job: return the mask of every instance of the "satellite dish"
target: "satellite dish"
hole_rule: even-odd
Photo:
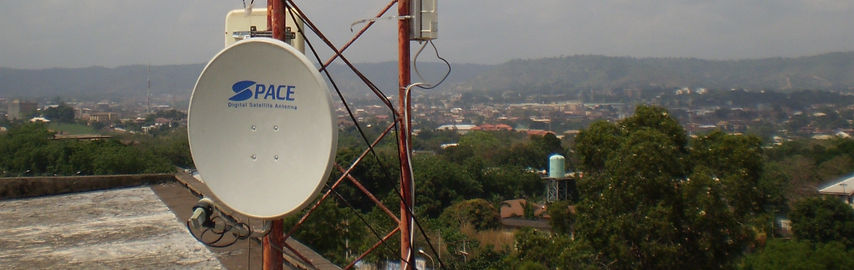
[[[191,153],[201,178],[213,192],[213,196],[232,210],[254,218],[273,219],[302,209],[316,196],[329,175],[337,146],[337,132],[328,87],[315,68],[303,54],[282,41],[266,38],[254,38],[238,42],[218,53],[206,66],[199,77],[191,96],[188,117],[188,134]]]

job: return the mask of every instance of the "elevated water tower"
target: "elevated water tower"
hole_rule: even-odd
[[[576,186],[575,173],[567,174],[565,168],[566,160],[562,155],[554,154],[549,157],[549,165],[548,176],[543,178],[545,182],[545,186],[546,202],[553,202],[561,200],[575,200],[578,196]]]

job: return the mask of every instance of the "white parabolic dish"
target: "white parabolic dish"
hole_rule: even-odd
[[[213,193],[214,197],[231,209],[251,217],[266,219],[277,218],[301,209],[311,202],[327,179],[334,159],[337,145],[337,134],[329,90],[317,70],[302,53],[282,41],[266,38],[253,38],[236,43],[217,54],[202,71],[191,96],[188,117],[188,131],[190,150],[200,176]]]

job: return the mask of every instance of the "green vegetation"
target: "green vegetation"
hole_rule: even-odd
[[[766,165],[787,180],[787,188],[785,192],[793,202],[815,194],[815,189],[826,182],[850,173],[854,167],[854,139],[836,139],[824,141],[820,140],[809,140],[802,139],[784,143],[783,145],[766,150]]]
[[[811,171],[811,183],[849,169],[851,140],[820,142],[792,142],[767,150],[758,137],[750,135],[732,135],[717,131],[691,138],[665,109],[640,105],[633,116],[617,122],[595,122],[576,136],[571,152],[553,136],[526,137],[514,132],[473,132],[463,135],[433,131],[420,133],[415,144],[436,154],[420,153],[413,158],[418,195],[416,213],[449,269],[669,269],[726,268],[767,269],[781,265],[822,269],[848,268],[849,245],[854,233],[851,209],[834,199],[801,199],[789,187],[801,167],[787,165],[793,157],[801,163],[822,167]],[[548,210],[552,232],[526,228],[515,232],[513,238],[505,238],[497,228],[496,214],[503,200],[523,197],[536,201],[544,192],[539,177],[528,172],[527,168],[544,169],[550,153],[570,154],[568,161],[585,175],[578,182],[580,199],[576,202],[562,201],[551,204]],[[337,224],[337,233],[355,231],[363,234],[333,237],[298,233],[296,237],[310,245],[330,247],[330,258],[339,263],[348,261],[344,247],[348,245],[353,250],[364,250],[380,238],[361,219],[365,219],[379,233],[388,232],[396,225],[353,188],[344,183],[338,190],[342,197],[323,205],[337,210],[345,225]],[[376,148],[378,158],[370,156],[354,171],[354,175],[396,212],[398,203],[395,146],[392,140]],[[777,215],[792,216],[795,240],[775,239],[770,225]],[[398,237],[393,237],[366,261],[398,260]],[[351,161],[360,151],[358,140],[348,139],[339,153],[338,162]],[[809,259],[782,265],[779,258],[807,258],[790,252],[809,254]],[[454,142],[459,146],[442,149],[437,144]],[[427,249],[424,239],[418,236],[415,245]],[[310,219],[331,220],[321,214]],[[356,206],[356,210],[347,210],[349,204]]]
[[[639,106],[634,115],[616,122],[595,121],[573,139],[561,140],[554,135],[532,136],[510,131],[475,131],[462,135],[455,132],[423,130],[413,142],[417,152],[412,158],[417,196],[414,211],[439,254],[433,254],[420,234],[415,237],[416,246],[434,255],[439,255],[449,269],[848,269],[854,267],[854,209],[835,198],[814,197],[815,187],[827,180],[849,173],[854,168],[854,140],[797,140],[773,147],[764,146],[760,138],[752,135],[733,135],[716,131],[690,138],[670,113],[659,107]],[[0,134],[0,169],[3,176],[171,172],[175,166],[192,167],[185,128],[165,128],[151,135],[128,134],[101,141],[53,140],[53,134],[43,123],[10,124],[8,132]],[[369,248],[397,225],[356,187],[345,180],[294,235],[336,263],[344,265]],[[510,233],[501,229],[498,214],[504,200],[526,198],[530,204],[523,204],[525,218],[536,219],[532,202],[540,201],[544,190],[541,179],[534,171],[545,169],[551,154],[566,155],[569,170],[583,173],[577,200],[550,203],[548,212],[552,232],[526,228]],[[394,213],[400,215],[399,181],[397,146],[391,133],[351,173]],[[355,128],[341,129],[337,161],[341,165],[351,164],[366,149]],[[392,236],[364,261],[377,262],[399,259],[399,237]],[[776,239],[771,225],[777,216],[790,216],[794,235],[793,239]],[[363,129],[369,138],[375,138],[382,130],[379,124]],[[173,110],[147,118],[150,122],[159,117],[183,117]],[[295,224],[301,215],[292,215],[286,219],[286,227]],[[328,182],[330,186],[342,175],[335,169]],[[59,129],[70,124],[51,123]],[[456,143],[455,147],[440,147],[442,144]]]
[[[768,209],[774,209],[777,202],[769,200],[767,194],[773,194],[776,184],[763,184],[760,140],[754,137],[728,135],[718,132],[689,141],[680,125],[661,108],[641,106],[637,108],[635,115],[617,123],[597,123],[577,136],[576,149],[581,156],[585,177],[579,182],[581,201],[576,205],[578,213],[574,218],[574,234],[577,239],[569,244],[591,249],[585,252],[568,254],[561,260],[546,261],[551,265],[570,265],[604,266],[621,269],[641,268],[676,269],[703,267],[716,268],[731,266],[736,257],[753,239],[753,231],[767,220],[762,218]]]
[[[792,225],[795,237],[799,239],[820,243],[838,242],[849,248],[854,248],[854,209],[837,198],[825,197],[812,197],[796,203],[791,214]]]
[[[838,242],[822,243],[816,243],[805,240],[796,240],[772,239],[765,247],[763,251],[747,256],[743,269],[769,270],[776,269],[815,270],[828,269],[850,269],[854,268],[854,250],[846,250],[844,245]]]
[[[499,213],[495,206],[483,199],[472,199],[453,204],[445,209],[441,214],[440,219],[446,225],[458,228],[467,225],[472,225],[477,230],[497,229],[499,225]]]
[[[44,117],[54,122],[65,123],[74,123],[74,108],[64,103],[60,103],[58,106],[49,108],[43,111],[42,113]]]
[[[854,269],[854,224],[854,209],[837,198],[825,197],[812,197],[795,203],[791,216],[793,229],[795,238],[791,240],[779,239],[771,239],[763,250],[747,256],[744,265],[744,269]]]
[[[81,124],[71,123],[52,122],[47,124],[47,129],[55,131],[59,133],[72,135],[91,134],[98,134],[98,132],[92,127]]]
[[[161,145],[161,141],[151,141],[152,145],[144,144],[126,145],[115,139],[92,141],[66,140],[54,140],[54,133],[49,131],[46,125],[38,123],[28,123],[12,125],[6,133],[0,134],[0,170],[3,176],[71,175],[116,174],[153,173],[170,172],[174,170],[170,157],[179,154],[168,152],[157,152],[156,147],[149,147],[155,145]],[[169,149],[174,152],[179,149]]]
[[[413,157],[415,183],[418,193],[415,212],[444,259],[442,260],[453,268],[483,269],[478,267],[501,261],[512,248],[512,237],[498,231],[498,210],[502,201],[517,198],[538,198],[543,190],[541,179],[528,168],[544,169],[551,153],[566,153],[565,149],[554,135],[528,137],[517,132],[472,132],[461,136],[454,132],[424,131],[415,139],[416,149],[425,149]],[[348,245],[353,252],[366,250],[397,225],[356,188],[345,181],[335,191],[342,196],[333,195],[310,217],[305,225],[315,230],[326,231],[317,227],[327,220],[339,219],[340,223],[323,225],[337,227],[335,233],[323,234],[298,230],[294,237],[318,249],[336,263],[345,264],[359,254],[352,254],[348,257],[344,247]],[[351,174],[397,215],[399,210],[397,145],[392,134],[375,148],[376,156],[369,154]],[[354,127],[339,133],[339,148],[336,160],[341,164],[350,164],[365,148]],[[393,237],[365,260],[372,262],[399,259],[399,237]],[[382,131],[376,126],[364,128],[368,138],[374,138]],[[286,220],[286,227],[295,223],[300,215],[295,215]],[[333,170],[329,186],[341,175],[337,170]],[[445,143],[459,143],[456,147],[442,149],[438,146]],[[425,240],[418,234],[416,241],[427,251]],[[459,254],[464,250],[470,253],[467,257]],[[345,235],[345,231],[356,232]],[[369,228],[362,219],[371,225]]]

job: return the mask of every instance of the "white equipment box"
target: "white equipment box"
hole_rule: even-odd
[[[225,48],[236,42],[251,37],[251,27],[254,26],[258,32],[266,32],[267,26],[267,12],[266,8],[252,9],[250,14],[246,15],[246,10],[242,9],[231,10],[227,13],[225,23]],[[304,53],[304,40],[302,34],[298,33],[299,29],[304,29],[302,20],[298,18],[292,18],[290,12],[285,12],[286,20],[286,27],[289,27],[291,32],[295,33],[294,38],[288,43],[298,50]],[[295,15],[298,12],[293,11]]]
[[[411,7],[411,13],[412,18],[411,22],[412,28],[410,39],[413,40],[430,40],[438,38],[438,19],[437,0],[415,0],[410,3]]]

